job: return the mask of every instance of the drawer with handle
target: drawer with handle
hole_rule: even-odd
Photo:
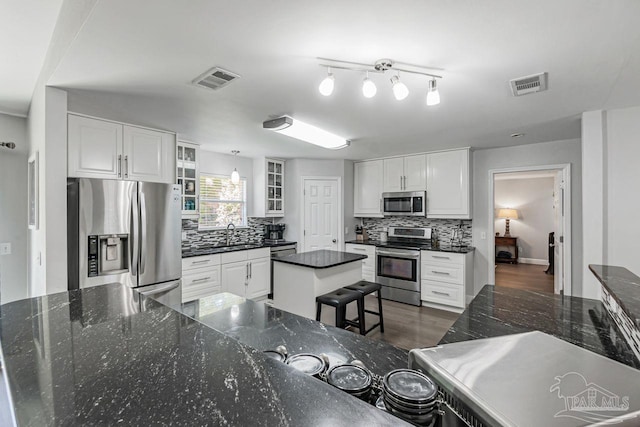
[[[452,306],[460,308],[464,308],[465,304],[465,299],[464,288],[462,287],[445,283],[435,282],[428,280],[421,280],[421,299],[425,301]]]
[[[446,264],[453,264],[462,265],[464,264],[465,256],[464,254],[460,254],[444,252],[434,251],[421,251],[421,257],[422,263],[430,263],[434,262]]]
[[[220,264],[220,254],[209,255],[185,258],[182,259],[182,270],[186,271],[204,268],[209,268]]]
[[[464,285],[464,265],[457,265],[437,263],[423,263],[421,265],[421,278],[461,285]]]

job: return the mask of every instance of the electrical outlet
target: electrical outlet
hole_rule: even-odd
[[[187,232],[185,231],[182,232],[182,237],[181,237],[183,241],[187,239]]]
[[[486,239],[486,232],[481,232],[481,239],[484,240]]]
[[[0,255],[10,255],[12,251],[11,247],[11,243],[1,243],[0,246]]]

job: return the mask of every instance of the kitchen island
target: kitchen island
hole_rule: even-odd
[[[273,302],[275,307],[311,319],[315,319],[316,309],[315,297],[355,283],[362,279],[362,260],[368,257],[365,255],[326,250],[318,250],[290,255],[274,259],[274,292]]]
[[[329,385],[267,357],[263,353],[170,308],[147,298],[143,303],[135,290],[117,284],[100,286],[7,303],[0,307],[0,343],[3,355],[3,369],[8,381],[16,422],[21,426],[65,425],[325,425],[403,425],[402,421]]]

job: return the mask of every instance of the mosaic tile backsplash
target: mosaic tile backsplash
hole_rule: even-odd
[[[462,221],[462,229],[464,233],[463,244],[468,245],[472,245],[472,220],[446,219],[430,219],[419,217],[387,217],[383,218],[363,218],[363,226],[371,239],[378,239],[383,227],[397,226],[412,227],[429,227],[436,231],[441,244],[445,244],[449,242],[453,232]]]
[[[217,245],[224,245],[226,242],[226,234],[225,230],[198,230],[198,223],[197,219],[182,219],[182,231],[186,233],[186,240],[182,240],[182,250],[191,249],[195,249]],[[265,231],[264,226],[272,223],[272,219],[256,218],[248,218],[248,228],[237,228],[232,239],[232,243],[262,243]]]

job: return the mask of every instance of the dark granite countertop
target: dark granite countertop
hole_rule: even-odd
[[[137,292],[121,285],[106,285],[13,302],[0,306],[0,341],[4,357],[4,371],[7,376],[18,425],[24,426],[63,425],[235,425],[402,425],[400,420],[328,385],[267,357],[259,351],[155,301],[147,299],[142,305]]]
[[[288,255],[283,257],[275,258],[274,261],[306,267],[316,269],[321,269],[333,267],[357,261],[360,261],[367,258],[367,256],[363,255],[344,252],[325,250],[318,250],[316,251],[306,252]]]
[[[617,329],[601,301],[574,297],[564,297],[554,294],[487,285],[482,289],[441,340],[441,344],[507,335],[537,330],[543,332],[630,366],[640,369],[640,363],[627,343]]]
[[[394,369],[407,368],[408,360],[408,352],[381,341],[370,339],[354,333],[277,309],[260,302],[255,302],[230,293],[222,293],[182,304],[182,313],[257,350],[273,350],[280,345],[285,345],[290,355],[300,353],[327,354],[332,364],[349,362],[355,359],[361,360],[373,373],[382,376]]]
[[[419,243],[414,245],[417,249],[424,250],[442,252],[457,253],[466,254],[475,251],[475,247],[471,246],[452,246],[444,244],[434,247],[430,244]],[[379,247],[398,248],[406,248],[408,244],[395,245],[392,241],[381,242],[380,240],[368,239],[363,241],[353,240],[347,241],[344,243],[368,245]]]
[[[600,282],[609,292],[616,302],[635,324],[636,327],[640,327],[640,277],[623,267],[600,265],[589,265],[589,268],[594,274]]]
[[[255,249],[277,247],[295,244],[298,242],[290,241],[286,241],[278,243],[256,243],[225,245],[213,245],[192,247],[182,249],[182,258],[187,258],[191,257],[233,252],[237,251]]]

